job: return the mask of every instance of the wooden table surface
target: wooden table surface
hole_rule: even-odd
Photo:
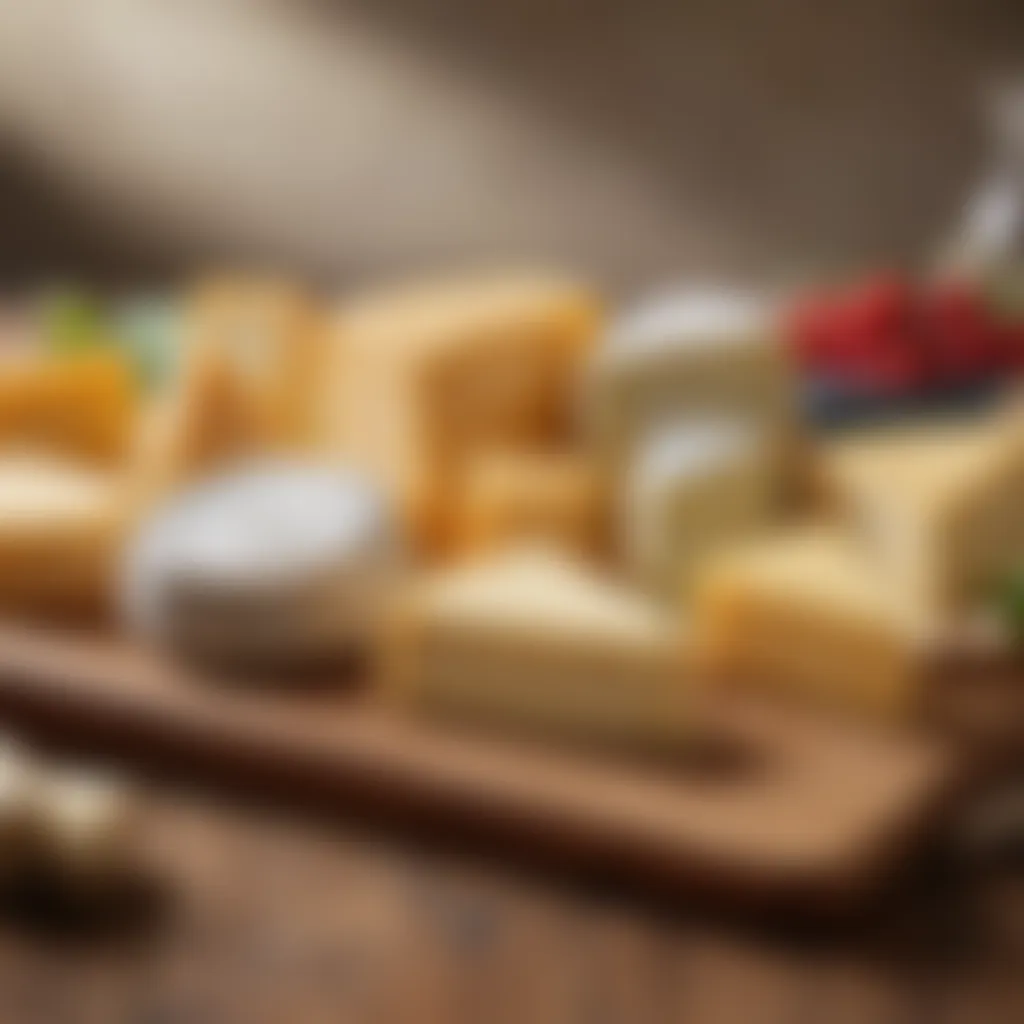
[[[187,1024],[361,1022],[488,1024],[695,1022],[705,1024],[979,1021],[1024,1021],[1024,866],[1007,861],[923,870],[879,916],[838,932],[725,920],[682,907],[668,909],[549,877],[526,874],[407,838],[368,833],[360,826],[317,823],[244,803],[161,785],[147,792],[142,836],[165,895],[107,925],[8,908],[0,917],[0,1023]]]

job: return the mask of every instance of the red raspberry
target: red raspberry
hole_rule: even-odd
[[[905,345],[873,353],[850,371],[849,377],[862,388],[872,393],[893,396],[915,391],[928,382],[929,376],[926,363],[912,347]]]
[[[847,315],[851,317],[859,330],[874,338],[901,335],[907,331],[915,304],[914,288],[906,278],[895,273],[882,273],[872,277],[858,286],[848,299]]]
[[[997,373],[1007,368],[1011,355],[1008,334],[987,308],[979,291],[967,281],[940,282],[926,297],[923,314],[928,340],[938,372],[946,383],[966,382]]]

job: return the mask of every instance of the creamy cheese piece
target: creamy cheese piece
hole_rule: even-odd
[[[416,586],[403,603],[392,655],[392,686],[399,699],[417,706],[519,726],[612,742],[674,746],[685,741],[692,724],[694,686],[687,669],[687,645],[676,618],[644,598],[600,578],[571,559],[544,547],[509,551],[499,557],[446,572]]]
[[[452,538],[452,498],[468,459],[495,446],[546,444],[564,434],[575,373],[596,332],[599,313],[593,294],[574,283],[544,276],[510,274],[414,284],[350,300],[340,309],[333,334],[334,364],[326,390],[322,432],[325,449],[370,474],[394,502],[409,535],[428,550],[446,547]]]
[[[1014,417],[1006,417],[956,426],[879,433],[829,446],[819,460],[819,477],[829,498],[841,512],[855,537],[874,558],[876,566],[892,583],[939,612],[962,611],[989,592],[1004,574],[1024,562],[1024,432]]]
[[[886,716],[910,712],[919,697],[927,646],[936,626],[927,609],[892,585],[861,549],[840,531],[814,526],[725,552],[710,562],[698,580],[693,612],[695,637],[703,666],[713,674],[739,680],[749,685],[787,693],[824,704]]]
[[[760,430],[740,418],[708,418],[667,423],[649,433],[637,447],[623,474],[619,528],[622,550],[633,574],[657,592],[675,596],[688,590],[689,581],[701,562],[721,546],[744,538],[769,523],[778,509],[780,490],[772,453]]]
[[[652,422],[682,415],[742,413],[770,426],[789,428],[794,410],[791,375],[775,327],[775,310],[767,301],[746,293],[724,289],[693,289],[647,300],[612,324],[590,363],[585,392],[585,415],[592,433],[605,450],[615,454],[627,451],[635,438],[643,434]]]
[[[376,627],[385,593],[398,566],[399,550],[386,507],[375,489],[354,473],[285,462],[257,462],[210,481],[186,493],[146,524],[132,546],[125,571],[124,602],[128,620],[143,632],[183,648],[225,657],[258,658],[303,657],[336,653],[367,641]]]

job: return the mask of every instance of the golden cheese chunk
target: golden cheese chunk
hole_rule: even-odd
[[[130,452],[136,423],[137,391],[130,368],[122,357],[114,351],[96,351],[59,357],[20,350],[0,360],[0,448],[30,449],[115,464]]]
[[[466,470],[457,500],[456,545],[462,551],[476,552],[500,548],[522,540],[546,540],[566,550],[590,555],[600,547],[605,523],[605,487],[594,461],[585,454],[575,451],[522,450],[506,449],[484,453],[472,459]]]
[[[898,716],[913,709],[919,696],[933,623],[917,603],[891,586],[866,555],[840,533],[824,527],[813,526],[751,544],[713,559],[701,576],[695,595],[693,627],[702,665],[710,674],[822,704],[883,716]]]
[[[575,284],[547,278],[505,276],[413,285],[356,299],[343,308],[335,323],[333,368],[321,427],[326,449],[369,471],[394,499],[412,536],[426,546],[443,546],[451,540],[450,500],[469,455],[499,445],[533,445],[547,443],[564,434],[571,407],[570,394],[574,373],[597,328],[598,306],[591,293]]]
[[[938,611],[964,610],[989,591],[1003,574],[1024,562],[1024,432],[1015,417],[996,417],[964,425],[879,433],[828,447],[820,459],[818,476],[827,495],[891,584]]]
[[[531,548],[506,552],[497,558],[445,572],[415,587],[404,602],[391,653],[390,689],[402,703],[446,713],[601,741],[672,747],[685,741],[691,730],[694,688],[687,667],[687,643],[672,616],[641,597],[601,579],[571,559],[548,550]]]
[[[6,610],[64,613],[95,610],[104,605],[112,593],[117,555],[134,509],[122,474],[71,462],[26,455],[8,455],[0,458],[0,607]]]

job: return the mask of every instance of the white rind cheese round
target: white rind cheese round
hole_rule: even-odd
[[[147,636],[187,652],[256,661],[331,656],[370,641],[400,560],[397,537],[381,496],[366,480],[351,471],[267,460],[247,466],[207,482],[178,498],[143,527],[130,550],[124,577],[124,609],[131,625]]]
[[[734,415],[757,419],[769,430],[785,429],[793,412],[791,377],[776,328],[778,311],[771,300],[736,289],[688,289],[643,301],[612,323],[591,362],[584,387],[583,414],[588,431],[608,455],[622,455],[658,421],[682,417]]]

